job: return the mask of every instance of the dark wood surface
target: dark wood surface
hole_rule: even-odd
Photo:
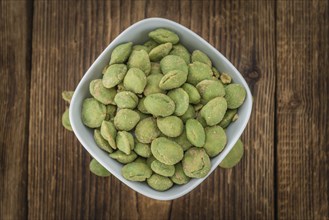
[[[276,109],[277,145],[276,149],[277,153],[276,169],[277,173],[277,195],[278,217],[284,219],[329,219],[329,188],[328,184],[329,180],[329,128],[329,92],[328,88],[329,84],[329,1],[300,1],[293,4],[288,1],[283,1],[278,4],[277,15],[281,19],[277,19],[277,54],[276,58],[277,66],[276,98],[277,102]]]
[[[0,4],[0,77],[0,219],[180,219],[329,219],[329,137],[328,124],[329,102],[328,98],[329,70],[329,2],[324,0],[286,1],[215,1],[127,1],[28,1],[2,0]],[[61,116],[66,106],[61,97],[61,91],[74,89],[85,72],[106,46],[122,31],[133,23],[147,17],[164,17],[183,24],[207,40],[231,61],[243,75],[250,86],[254,99],[253,112],[249,123],[242,137],[245,143],[245,154],[240,164],[229,170],[218,169],[205,181],[188,195],[173,201],[158,201],[147,198],[131,190],[114,177],[102,178],[93,176],[88,169],[90,157],[71,132],[64,130],[61,124]]]

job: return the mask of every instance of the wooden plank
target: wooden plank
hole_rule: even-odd
[[[67,105],[61,100],[61,91],[74,89],[87,69],[112,39],[118,35],[120,30],[120,2],[116,1],[107,2],[101,1],[94,2],[90,1],[62,1],[56,2],[34,1],[32,74],[31,97],[30,141],[29,146],[29,219],[118,219],[126,216],[122,210],[129,210],[132,216],[138,213],[133,211],[136,204],[135,193],[126,189],[116,178],[97,178],[89,172],[89,167],[90,156],[77,141],[73,134],[65,130],[61,124],[61,116]]]
[[[27,214],[27,171],[28,131],[30,72],[31,31],[32,6],[30,2],[14,1],[0,1],[0,74],[1,78],[0,83],[0,171],[0,219],[25,219]]]
[[[277,84],[278,88],[277,93],[277,137],[278,143],[277,148],[278,166],[277,170],[278,182],[278,218],[283,219],[329,219],[329,181],[328,177],[329,169],[328,165],[329,161],[328,155],[329,147],[328,113],[329,109],[328,88],[329,81],[328,74],[329,46],[328,42],[329,36],[329,1],[313,0],[311,1],[278,1],[277,8],[277,63],[278,73]]]
[[[137,12],[136,14],[140,14],[139,19],[146,17],[161,17],[170,19],[175,21],[179,21],[179,16],[181,13],[181,8],[179,8],[179,1],[134,1],[140,3],[144,2],[145,7],[138,7],[141,13]],[[159,201],[151,199],[141,195],[137,195],[138,199],[138,207],[139,219],[167,219],[170,217],[170,213],[172,206],[172,201]],[[138,21],[135,20],[131,22]]]
[[[242,137],[245,143],[245,156],[239,165],[231,170],[218,169],[199,187],[183,198],[174,201],[171,215],[172,219],[274,219],[274,213],[274,111],[275,77],[275,64],[273,58],[275,54],[275,28],[274,1],[193,1],[191,5],[190,27],[213,45],[232,62],[248,81],[254,97],[254,104],[251,119]]]
[[[129,219],[139,218],[138,208],[149,207],[154,207],[153,211],[146,211],[140,214],[142,218],[154,215],[159,216],[167,216],[169,212],[170,202],[165,202],[166,208],[163,208],[163,202],[158,202],[144,197],[131,190],[115,178],[105,179],[95,177],[88,172],[88,165],[90,158],[88,154],[75,139],[73,134],[66,131],[61,127],[60,120],[61,114],[65,108],[65,104],[61,101],[60,92],[65,89],[72,89],[77,85],[83,74],[102,50],[124,29],[133,23],[145,17],[145,13],[143,9],[145,2],[141,1],[85,2],[76,3],[66,2],[44,2],[36,1],[34,12],[34,32],[33,45],[34,51],[32,60],[33,64],[32,72],[31,103],[38,106],[38,109],[31,109],[31,116],[30,125],[31,135],[29,157],[29,218],[34,219],[78,218]],[[137,201],[144,201],[140,206]],[[47,120],[43,119],[47,113]],[[135,11],[130,17],[131,11]]]

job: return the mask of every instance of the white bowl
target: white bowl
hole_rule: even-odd
[[[170,200],[178,198],[188,193],[196,187],[202,182],[217,168],[219,164],[228,153],[241,135],[246,126],[250,116],[252,108],[252,98],[249,87],[244,79],[237,69],[220,53],[212,46],[198,35],[187,28],[175,22],[166,19],[158,18],[148,18],[134,24],[128,28],[112,41],[109,45],[100,55],[88,70],[78,85],[75,91],[71,102],[69,114],[73,130],[78,139],[87,151],[109,171],[121,181],[132,189],[150,198],[161,200]],[[81,116],[81,107],[84,99],[91,96],[89,92],[89,83],[94,79],[101,78],[101,73],[103,68],[109,61],[112,50],[119,44],[132,41],[135,44],[140,44],[146,41],[148,37],[148,33],[153,30],[160,27],[167,28],[179,34],[180,42],[191,51],[198,49],[202,51],[208,55],[212,61],[213,65],[221,72],[228,72],[232,77],[234,82],[243,85],[247,92],[245,103],[238,109],[239,116],[238,120],[230,125],[226,130],[228,142],[224,150],[217,156],[211,159],[212,169],[205,178],[199,179],[193,179],[188,183],[181,186],[175,185],[170,189],[164,192],[155,191],[149,187],[146,183],[134,182],[124,179],[121,173],[122,165],[111,158],[97,146],[93,138],[93,130],[88,128],[82,123]]]

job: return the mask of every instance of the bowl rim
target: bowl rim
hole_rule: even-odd
[[[188,28],[176,22],[172,21],[168,19],[156,17],[143,19],[133,24],[126,29],[122,32],[113,40],[109,44],[102,52],[92,64],[85,73],[79,82],[77,87],[76,87],[75,91],[79,91],[83,85],[88,75],[92,74],[91,70],[100,62],[103,56],[108,53],[112,46],[117,44],[121,37],[127,32],[137,26],[144,25],[149,22],[158,22],[160,28],[162,23],[166,23],[166,25],[170,25],[187,32],[199,41],[208,46],[210,50],[216,54],[229,68],[233,69],[246,90],[246,96],[245,100],[246,108],[246,116],[238,130],[232,139],[232,143],[236,143],[240,137],[246,126],[249,121],[252,109],[252,97],[249,86],[242,75],[229,60],[208,42],[200,36]],[[74,120],[72,120],[71,123],[72,129],[75,135],[79,141],[88,153],[117,178],[123,183],[133,190],[138,192],[143,195],[153,199],[162,200],[172,200],[181,197],[188,193],[194,189],[204,181],[217,168],[219,163],[223,160],[232,148],[233,144],[229,149],[227,145],[221,153],[215,166],[213,166],[208,174],[203,178],[197,179],[197,181],[184,189],[178,193],[172,196],[165,195],[166,191],[160,192],[161,196],[155,195],[151,193],[141,190],[137,189],[133,186],[134,182],[129,181],[123,178],[121,174],[113,170],[104,163],[102,159],[99,158],[97,154],[92,153],[84,141]],[[78,92],[74,92],[70,105],[74,105],[78,96]],[[73,108],[69,108],[69,112],[70,120],[74,115]]]

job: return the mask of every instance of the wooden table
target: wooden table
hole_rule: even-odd
[[[329,40],[329,2],[325,0],[285,1],[215,1],[152,1],[148,0],[96,1],[28,1],[2,0],[0,8],[0,51],[1,55],[0,100],[0,219],[198,219],[329,219],[329,134],[328,130]],[[147,198],[131,190],[114,177],[106,178],[95,177],[88,170],[90,156],[79,143],[73,134],[63,129],[60,119],[66,105],[61,99],[61,91],[74,89],[85,72],[106,46],[122,31],[135,22],[147,17],[166,17],[178,22],[194,31],[212,44],[233,63],[249,83],[254,99],[251,119],[242,137],[245,143],[245,156],[239,165],[230,170],[217,169],[210,177],[188,195],[173,201],[162,202]]]

